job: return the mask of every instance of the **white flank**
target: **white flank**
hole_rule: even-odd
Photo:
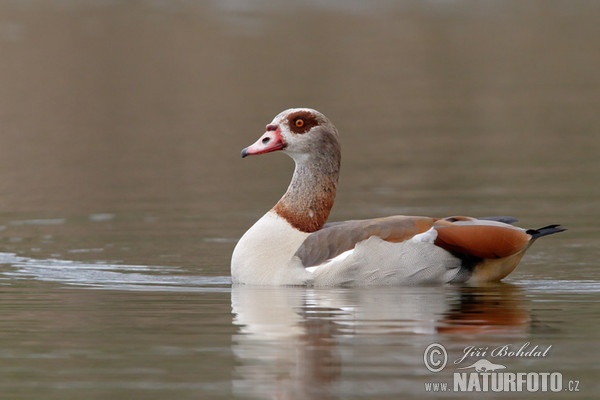
[[[308,272],[313,273],[320,267],[326,264],[332,263],[335,262],[340,262],[344,260],[351,255],[354,251],[354,249],[350,249],[340,254],[333,258],[328,260],[323,264],[315,266],[305,268]]]

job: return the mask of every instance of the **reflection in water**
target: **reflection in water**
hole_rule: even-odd
[[[403,346],[409,346],[415,335],[494,333],[502,332],[522,335],[528,327],[531,319],[523,303],[523,293],[517,286],[498,284],[484,287],[455,286],[442,288],[424,287],[322,290],[299,288],[257,288],[242,286],[232,288],[232,306],[235,324],[239,326],[239,334],[234,336],[233,352],[240,363],[236,369],[237,378],[234,382],[234,392],[263,398],[296,399],[335,397],[346,390],[343,377],[352,371],[352,359],[360,354],[360,342],[365,339],[376,343],[391,338],[405,342]],[[393,359],[402,360],[407,357],[395,347],[388,347],[388,352],[394,353],[393,358],[377,357],[380,364]],[[393,364],[382,367],[396,370],[390,379],[399,384],[398,375],[402,373]],[[343,345],[349,339],[357,341],[349,348]],[[369,374],[358,377],[368,385]]]
[[[438,332],[443,333],[467,333],[474,334],[507,333],[513,332],[519,328],[527,327],[531,321],[529,313],[523,306],[524,296],[518,287],[508,284],[500,284],[481,287],[462,287],[460,291],[460,301],[452,305],[448,311],[444,314],[444,318],[439,321]]]
[[[34,399],[233,398],[231,391],[266,398],[394,398],[424,395],[423,349],[438,339],[454,351],[476,344],[499,345],[515,337],[552,343],[557,351],[544,364],[582,381],[581,399],[599,392],[597,351],[588,345],[600,341],[598,241],[600,146],[599,2],[525,2],[520,0],[373,2],[163,1],[33,0],[0,2],[0,251],[1,316],[0,321],[0,397]],[[511,278],[524,290],[505,285],[488,288],[405,288],[398,290],[235,289],[230,300],[229,263],[235,240],[275,201],[288,183],[291,164],[283,157],[242,164],[238,151],[276,111],[299,104],[321,109],[333,118],[343,136],[344,180],[332,221],[394,214],[431,215],[515,215],[531,226],[557,221],[570,228],[569,234],[538,246]],[[232,327],[230,304],[237,316]]]

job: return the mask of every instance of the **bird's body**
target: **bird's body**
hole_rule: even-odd
[[[295,160],[295,171],[287,191],[277,204],[251,227],[241,238],[233,252],[231,267],[233,282],[241,284],[276,285],[348,286],[397,285],[433,283],[498,281],[512,272],[529,246],[539,237],[564,230],[555,224],[538,230],[527,230],[510,225],[515,219],[501,217],[480,219],[465,217],[439,218],[404,216],[326,223],[334,201],[340,168],[340,150],[337,129],[324,115],[315,110],[302,108],[287,110],[277,115],[258,141],[242,151],[242,156],[260,154],[282,149]]]

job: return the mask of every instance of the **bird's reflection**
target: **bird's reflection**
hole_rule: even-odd
[[[498,333],[508,333],[522,330],[530,325],[531,319],[528,311],[523,306],[524,297],[518,287],[507,284],[492,284],[487,286],[470,287],[466,286],[459,289],[460,301],[451,305],[448,310],[438,322],[437,331],[441,333],[483,334]]]
[[[279,288],[233,287],[231,299],[235,325],[239,326],[238,334],[234,336],[233,350],[238,362],[234,379],[234,392],[251,397],[281,399],[323,399],[343,397],[343,370],[361,361],[355,359],[354,343],[363,338],[376,340],[394,335],[403,335],[409,343],[413,337],[444,334],[515,333],[525,333],[531,320],[523,304],[524,300],[521,290],[516,286],[504,284],[477,287],[461,286],[353,289],[318,289],[289,287]],[[423,368],[422,362],[413,369]]]

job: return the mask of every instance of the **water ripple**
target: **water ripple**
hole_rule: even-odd
[[[578,294],[593,293],[600,293],[600,282],[593,280],[571,280],[549,279],[545,279],[541,280],[520,280],[514,283],[521,285],[529,292],[533,292],[552,293],[559,294],[563,293],[568,294],[574,293]]]
[[[196,276],[183,274],[183,269],[178,267],[135,265],[125,265],[109,263],[86,263],[74,261],[55,259],[36,259],[18,256],[12,253],[0,253],[0,264],[7,265],[11,268],[0,271],[6,280],[15,280],[30,279],[49,282],[57,282],[69,285],[75,285],[103,289],[138,291],[198,291],[202,292],[213,291],[230,291],[231,279],[227,276]]]

